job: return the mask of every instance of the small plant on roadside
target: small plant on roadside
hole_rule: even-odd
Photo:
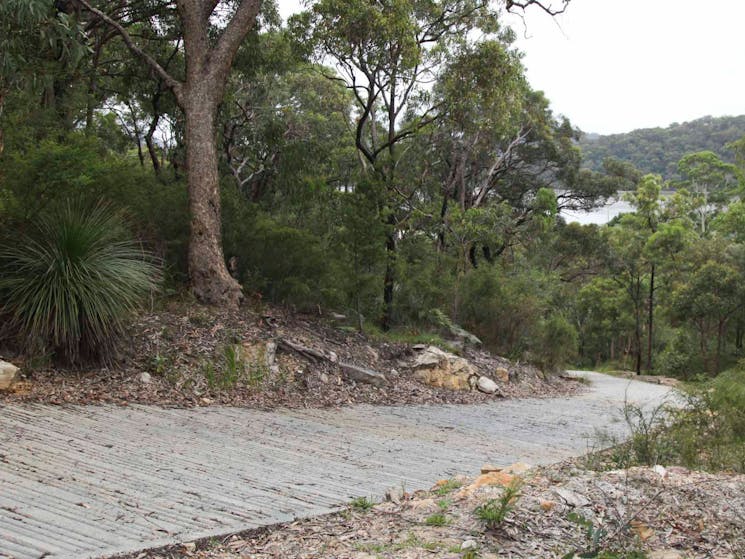
[[[441,511],[445,512],[450,507],[451,503],[452,502],[448,499],[442,499],[437,502],[437,504]]]
[[[373,508],[374,502],[366,497],[362,496],[354,499],[349,503],[351,508],[361,512],[367,511]]]
[[[434,493],[439,496],[445,496],[452,492],[456,489],[460,488],[463,484],[463,482],[455,479],[450,479],[445,481],[434,490]]]
[[[425,524],[428,526],[435,526],[439,527],[449,525],[450,521],[444,513],[436,513],[431,515],[425,519]]]
[[[504,488],[500,497],[495,499],[490,499],[475,509],[474,513],[478,519],[482,521],[489,530],[493,530],[500,526],[507,516],[515,507],[517,502],[521,495],[521,482],[516,479]]]
[[[629,549],[620,545],[621,549],[614,549],[610,540],[614,540],[621,532],[620,530],[610,537],[605,528],[595,526],[592,521],[580,514],[575,512],[570,512],[567,516],[568,520],[576,524],[584,529],[588,544],[584,549],[574,549],[563,556],[562,559],[573,559],[577,558],[586,559],[647,559],[647,555],[644,552],[637,549]],[[626,526],[626,520],[624,520],[621,525]]]

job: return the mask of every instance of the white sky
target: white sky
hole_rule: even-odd
[[[705,116],[739,115],[745,113],[745,0],[720,0],[713,2],[698,0],[571,0],[567,11],[554,19],[536,9],[529,9],[523,21],[514,17],[509,20],[519,37],[517,45],[525,54],[524,62],[531,85],[545,92],[556,113],[565,115],[583,131],[607,134],[647,127],[664,126]],[[279,0],[281,13],[285,17],[298,9],[298,0]]]

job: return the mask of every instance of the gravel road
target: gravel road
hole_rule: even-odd
[[[459,473],[475,474],[483,463],[506,465],[518,461],[541,465],[581,454],[592,446],[597,430],[623,437],[627,431],[621,412],[624,400],[651,407],[673,396],[668,387],[575,371],[592,381],[586,393],[564,398],[496,401],[490,404],[392,407],[358,406],[332,410],[283,410],[271,412],[225,407],[174,409],[147,407],[0,405],[0,559],[78,559],[100,557],[262,526],[328,512],[358,496],[380,498],[387,488],[404,486],[407,491],[430,487],[436,480]]]

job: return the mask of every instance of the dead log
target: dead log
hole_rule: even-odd
[[[336,353],[329,351],[325,351],[305,346],[298,343],[285,339],[279,339],[277,343],[278,347],[287,351],[292,351],[306,358],[316,362],[323,361],[331,363],[339,366],[343,374],[350,380],[357,382],[366,383],[378,387],[382,387],[388,382],[385,376],[381,373],[373,370],[347,363],[340,362]]]

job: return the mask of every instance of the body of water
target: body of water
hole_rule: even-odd
[[[633,205],[623,199],[625,192],[620,192],[618,198],[609,199],[605,205],[590,211],[575,211],[561,210],[560,215],[568,222],[576,222],[583,225],[594,224],[600,225],[605,224],[622,213],[629,213],[634,211]],[[672,191],[662,191],[661,198],[665,198],[672,194]]]

